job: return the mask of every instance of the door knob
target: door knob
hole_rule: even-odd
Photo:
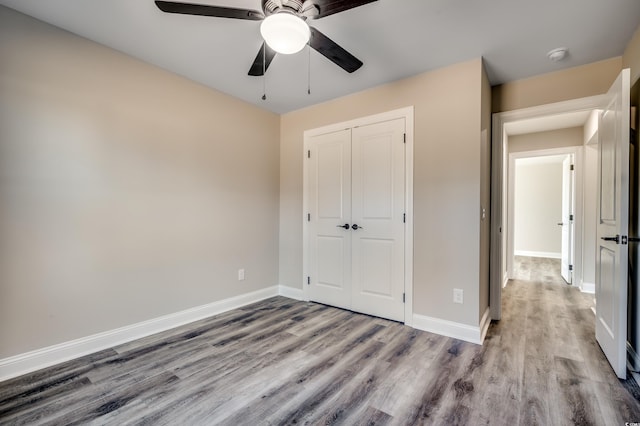
[[[350,227],[354,230],[362,229],[364,228],[356,224],[354,224]]]
[[[620,241],[620,236],[618,235],[614,236],[616,237],[601,237],[602,240],[607,241],[615,241],[617,245]]]
[[[640,237],[628,237],[628,241],[631,242],[640,242]]]
[[[337,225],[336,227],[344,228],[344,229],[348,230],[349,228],[349,224],[344,223],[346,224],[342,225]]]

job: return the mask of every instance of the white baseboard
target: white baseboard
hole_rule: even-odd
[[[505,274],[503,276],[502,288],[505,288],[507,286],[509,279],[508,275],[505,271]]]
[[[480,328],[487,328],[490,321],[487,310],[483,316],[483,324],[480,326],[471,326],[438,318],[434,318],[417,314],[413,314],[413,328],[445,336],[454,338],[472,343],[481,345],[487,330],[484,331]]]
[[[0,381],[5,380],[86,355],[160,332],[225,312],[281,294],[280,290],[281,286],[274,286],[204,305],[112,330],[32,351],[0,360]],[[294,294],[296,289],[291,289],[287,294]]]
[[[304,295],[303,290],[282,285],[278,285],[278,294],[281,296],[297,300],[304,300]]]
[[[544,258],[561,259],[561,253],[552,252],[530,251],[521,250],[517,250],[513,252],[515,256],[537,257]]]
[[[278,295],[297,300],[304,300],[303,290],[280,285],[225,299],[127,326],[39,349],[0,360],[0,382],[12,378],[96,352],[209,317]],[[491,321],[488,308],[483,315],[480,325],[476,327],[445,320],[414,314],[412,319],[414,328],[478,344],[482,344]]]
[[[582,282],[580,286],[580,288],[581,292],[586,293],[595,294],[595,283],[583,282]]]

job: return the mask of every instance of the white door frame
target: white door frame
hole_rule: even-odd
[[[308,203],[306,190],[308,182],[308,174],[306,157],[311,137],[344,129],[358,127],[401,118],[405,119],[406,144],[405,155],[405,207],[406,215],[405,238],[405,260],[404,264],[405,272],[404,285],[406,297],[405,302],[405,324],[412,327],[413,311],[413,175],[414,153],[414,106],[403,108],[343,122],[304,131],[303,172],[303,216],[302,220],[303,226],[303,270],[302,283],[304,300],[309,301],[308,286],[306,277],[309,276],[309,268],[308,249],[309,239],[307,223]]]
[[[526,119],[530,119],[571,112],[586,111],[600,108],[604,100],[604,95],[598,95],[589,97],[538,106],[493,114],[492,125],[492,139],[491,216],[491,256],[490,279],[490,311],[492,320],[499,320],[501,316],[501,304],[502,288],[506,278],[506,268],[502,261],[506,248],[503,243],[504,234],[502,230],[504,225],[503,202],[507,197],[503,185],[507,179],[504,175],[507,171],[508,165],[506,164],[508,151],[505,147],[507,140],[505,126],[509,123]]]
[[[507,196],[507,279],[514,279],[514,269],[515,243],[514,239],[515,211],[515,163],[517,159],[526,158],[565,155],[573,155],[575,168],[574,185],[574,191],[572,191],[572,200],[574,208],[574,231],[571,237],[573,241],[572,246],[574,249],[572,254],[574,267],[572,285],[575,285],[581,281],[582,275],[582,270],[580,262],[582,258],[582,173],[583,169],[582,150],[582,146],[571,146],[559,148],[511,153],[509,156]]]

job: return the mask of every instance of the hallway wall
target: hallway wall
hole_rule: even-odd
[[[515,171],[514,206],[514,255],[556,258],[560,259],[562,228],[556,224],[562,220],[562,160],[555,157],[551,159],[547,158],[521,159],[516,161]]]

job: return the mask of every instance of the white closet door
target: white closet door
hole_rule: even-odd
[[[342,308],[351,309],[351,231],[350,227],[351,203],[351,129],[312,137],[309,145],[308,172],[308,204],[310,217],[308,222],[309,248],[309,294],[310,300]]]
[[[351,214],[352,228],[351,272],[352,276],[352,310],[404,322],[404,249],[405,227],[404,219],[405,191],[405,119],[395,120],[354,128],[352,132],[352,210]]]

